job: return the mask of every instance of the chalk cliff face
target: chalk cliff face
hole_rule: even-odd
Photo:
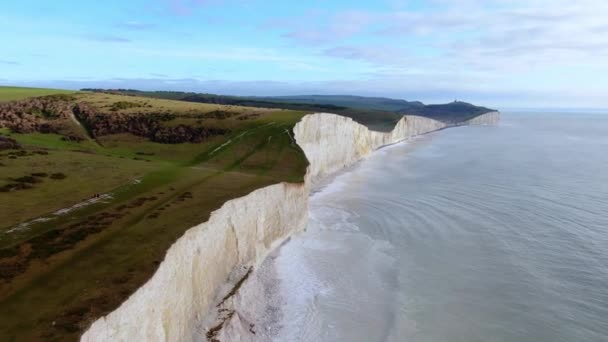
[[[217,292],[233,272],[256,265],[279,243],[292,233],[304,229],[306,223],[308,190],[304,184],[281,183],[257,190],[244,197],[229,201],[211,215],[208,221],[190,229],[170,248],[154,276],[115,311],[96,321],[82,337],[80,341],[193,341],[196,332],[195,328],[213,303]]]
[[[387,133],[372,131],[349,118],[332,114],[317,114],[305,116],[294,128],[294,132],[297,143],[303,149],[310,164],[308,175],[313,183],[334,172],[353,164],[366,156],[376,149],[382,146],[395,143],[408,138],[444,128],[445,124],[435,120],[417,116],[405,116],[400,120],[392,131]]]
[[[498,112],[490,112],[485,114],[481,115],[469,120],[464,123],[466,125],[497,125],[500,119],[500,113]]]
[[[116,310],[104,317],[97,320],[82,337],[80,341],[197,341],[218,337],[243,336],[252,328],[241,320],[231,298],[247,278],[272,250],[292,234],[305,229],[308,213],[307,209],[310,184],[329,174],[360,160],[377,148],[421,134],[444,128],[445,124],[431,119],[414,116],[406,116],[400,120],[393,131],[388,133],[374,132],[348,118],[331,114],[312,114],[304,117],[294,128],[295,139],[306,155],[310,163],[304,184],[280,183],[257,190],[246,196],[226,202],[222,207],[213,213],[208,221],[190,229],[170,248],[154,276]],[[495,120],[490,115],[488,121]]]

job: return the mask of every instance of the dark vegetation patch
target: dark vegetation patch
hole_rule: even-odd
[[[32,189],[33,185],[29,183],[9,183],[0,187],[0,192],[9,192],[13,191],[22,190]]]
[[[238,117],[237,116],[237,120],[241,120],[242,121],[247,120],[254,119],[260,116],[260,114],[245,114]]]
[[[131,114],[119,113],[109,114],[100,112],[92,106],[82,103],[74,107],[74,113],[87,129],[93,137],[122,133],[130,133],[134,135],[144,137],[156,142],[168,144],[189,143],[199,143],[205,141],[213,136],[226,134],[230,131],[226,129],[199,127],[195,127],[183,124],[172,126],[164,126],[161,122],[173,120],[176,115],[164,113],[140,114]]]
[[[39,155],[49,155],[48,151],[40,150],[15,150],[17,151],[12,151],[8,152],[5,154],[0,154],[0,158],[7,157],[10,159],[17,159],[21,157],[29,157]]]
[[[159,217],[164,210],[168,209],[171,205],[175,204],[180,203],[193,198],[193,194],[190,192],[184,192],[175,198],[175,199],[161,207],[157,208],[153,213],[147,216],[148,219],[155,219]]]
[[[34,184],[42,183],[42,178],[48,177],[55,180],[59,180],[64,179],[68,176],[61,172],[54,173],[49,176],[49,174],[45,172],[34,172],[29,175],[15,178],[7,178],[11,183],[6,184],[0,187],[0,192],[8,192],[20,190],[26,190],[34,188]]]
[[[194,117],[200,119],[216,119],[221,120],[229,118],[239,114],[234,112],[218,110],[214,110],[216,111],[213,111],[202,114],[195,115]]]
[[[62,142],[63,141],[74,142],[81,142],[85,140],[83,137],[75,135],[68,134],[61,137]]]
[[[140,197],[124,205],[118,207],[112,211],[108,211],[89,216],[85,219],[60,228],[50,230],[25,241],[18,245],[0,249],[0,280],[9,281],[26,271],[32,261],[38,259],[43,260],[63,251],[74,248],[76,244],[83,240],[92,234],[98,233],[112,225],[115,221],[124,217],[129,213],[126,209],[138,208],[148,202],[156,201],[158,198],[154,196],[148,197]],[[17,184],[29,184],[33,177],[23,177],[23,182]]]
[[[0,128],[8,128],[12,131],[18,133],[55,133],[60,134],[69,132],[65,122],[69,122],[72,111],[74,97],[70,95],[51,95],[49,96],[37,97],[24,100],[5,103],[0,104]]]
[[[116,111],[133,108],[137,108],[142,107],[142,105],[138,103],[134,102],[124,101],[120,101],[113,103],[110,107],[110,111],[116,112]]]
[[[0,151],[3,150],[17,149],[21,149],[22,147],[16,140],[6,136],[0,135]]]
[[[33,184],[38,183],[41,181],[37,178],[32,176],[22,176],[24,177],[20,177],[12,179],[14,181],[20,183],[28,183]]]
[[[67,178],[67,177],[64,173],[58,172],[60,173],[54,173],[50,175],[50,178],[56,180],[61,180]]]
[[[147,115],[158,121],[162,121],[166,122],[171,121],[177,118],[177,115],[172,113],[149,113],[147,114],[139,114],[142,115]]]
[[[86,329],[92,319],[98,316],[101,312],[105,312],[112,309],[112,302],[107,296],[101,295],[85,300],[79,304],[73,305],[64,310],[56,319],[53,323],[52,330],[47,331],[45,337],[51,340],[66,333],[77,333]],[[116,283],[116,285],[120,285],[122,283]]]
[[[110,107],[109,112],[102,111],[90,104],[78,101],[73,95],[53,95],[0,104],[0,128],[7,128],[16,133],[49,133],[60,134],[63,141],[80,142],[86,139],[86,134],[73,122],[75,118],[82,123],[88,134],[94,138],[110,134],[127,133],[146,138],[152,141],[165,144],[192,143],[198,143],[203,142],[213,136],[226,134],[230,131],[226,129],[182,124],[169,126],[162,124],[174,120],[178,115],[169,112],[143,113],[121,113],[120,110],[142,107],[139,103],[127,101],[114,102]],[[0,149],[15,149],[20,147],[13,139],[2,137],[0,141]],[[230,112],[218,111],[202,114],[204,118],[225,118],[235,114]]]
[[[126,204],[126,208],[135,208],[139,207],[143,205],[147,202],[152,201],[156,201],[158,198],[154,196],[150,196],[152,197],[139,197],[136,199],[132,201],[127,205]]]
[[[23,157],[26,156],[31,155],[31,152],[29,152],[24,150],[20,150],[18,151],[13,151],[8,153],[9,156],[19,157]]]
[[[34,188],[34,184],[40,183],[44,180],[41,179],[49,176],[46,172],[35,172],[25,176],[14,178],[9,178],[10,183],[4,185],[0,187],[0,192],[8,192],[22,190],[26,190]],[[50,175],[51,179],[62,179],[66,178],[66,175],[62,173],[55,173]]]
[[[77,98],[73,95],[69,94],[56,94],[52,95],[49,95],[41,97],[38,97],[46,100],[57,101],[67,101],[65,102],[75,101],[76,99]]]

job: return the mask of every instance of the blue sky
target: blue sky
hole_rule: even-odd
[[[243,95],[332,94],[377,95],[429,102],[444,102],[459,99],[496,107],[550,106],[555,107],[608,107],[608,2],[601,0],[425,0],[329,1],[220,0],[40,1],[3,1],[0,8],[0,84],[27,85],[70,88],[92,87],[133,88],[153,90],[184,90]]]

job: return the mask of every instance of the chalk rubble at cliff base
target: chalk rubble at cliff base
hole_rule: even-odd
[[[404,116],[390,133],[375,132],[349,118],[332,114],[320,113],[305,116],[294,128],[295,139],[310,162],[304,184],[281,183],[259,189],[246,196],[228,201],[219,209],[213,212],[208,221],[190,229],[171,246],[155,274],[116,310],[94,322],[81,338],[81,341],[198,341],[206,336],[229,339],[248,340],[255,334],[252,324],[239,314],[238,307],[244,304],[255,305],[262,297],[251,294],[263,286],[247,278],[261,263],[268,254],[294,233],[306,229],[310,186],[324,177],[355,163],[379,147],[447,127],[443,122],[416,116]],[[499,120],[499,113],[493,112],[475,118],[465,123],[477,125],[494,124]],[[245,293],[241,296],[237,293],[242,286]],[[234,297],[238,298],[239,305],[235,305]]]

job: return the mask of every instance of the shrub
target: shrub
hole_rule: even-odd
[[[126,101],[120,101],[113,103],[110,108],[111,111],[117,111],[125,109],[141,107],[142,106],[138,103]]]
[[[63,173],[54,173],[50,175],[51,180],[52,179],[59,180],[65,179],[67,176]]]
[[[49,95],[41,97],[41,98],[46,99],[57,101],[72,101],[76,100],[76,97],[68,94],[56,94],[52,95]]]
[[[81,137],[80,136],[72,135],[66,135],[61,138],[62,141],[73,142],[81,142],[85,139]]]
[[[12,180],[16,181],[14,182],[23,183],[31,183],[29,184],[37,183],[40,181],[31,176],[23,176]]]
[[[35,172],[37,173],[32,173],[31,176],[36,177],[47,177],[48,175],[47,173],[41,172]]]
[[[0,187],[0,192],[9,192],[15,190],[20,190],[31,189],[33,186],[29,183],[10,183]]]

